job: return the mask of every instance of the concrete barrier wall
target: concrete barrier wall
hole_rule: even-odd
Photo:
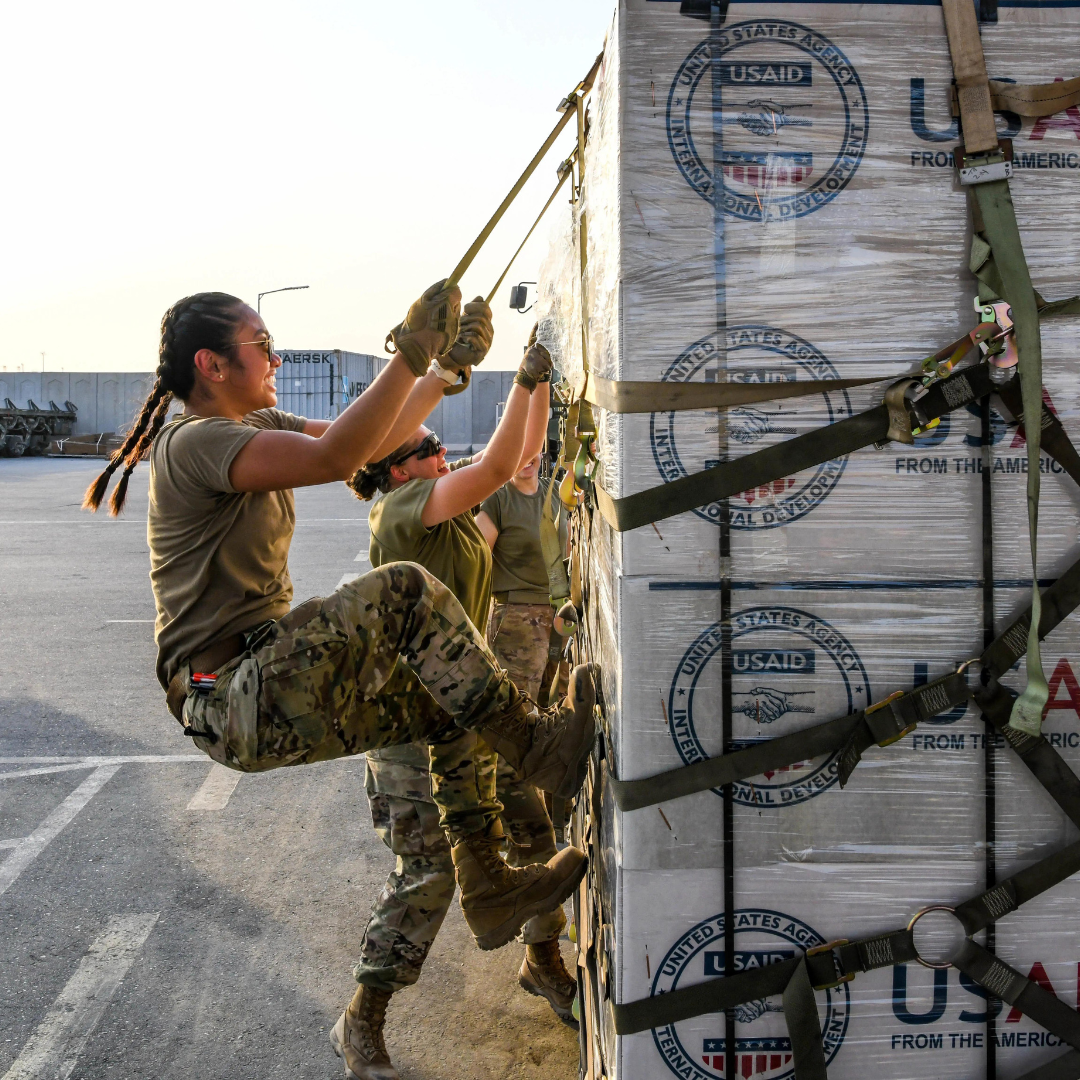
[[[79,410],[74,434],[126,431],[149,393],[154,377],[153,372],[48,372],[42,373],[0,371],[0,405],[4,398],[11,398],[17,407],[25,408],[30,399],[46,409],[50,399],[62,408],[69,399]],[[454,451],[467,453],[486,444],[494,430],[498,405],[505,401],[513,381],[514,371],[488,371],[476,370],[469,389],[460,394],[444,398],[427,422]]]

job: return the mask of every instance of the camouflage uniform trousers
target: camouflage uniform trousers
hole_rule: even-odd
[[[357,981],[376,989],[397,991],[418,981],[423,964],[453,900],[455,881],[450,850],[431,799],[422,746],[401,746],[369,753],[366,785],[375,831],[398,859],[372,911],[354,972]],[[557,853],[556,840],[542,797],[533,786],[522,784],[509,766],[499,758],[497,776],[497,795],[503,806],[501,817],[507,837],[507,862],[515,866],[547,861]],[[501,612],[498,604],[491,624],[496,654],[517,686],[535,696],[547,661],[548,638],[552,614],[550,605],[510,605],[510,613]],[[566,923],[562,908],[527,921],[520,936],[527,945],[559,937]]]
[[[413,563],[390,563],[345,584],[328,597],[311,599],[249,637],[248,650],[219,669],[212,692],[189,691],[184,703],[183,722],[190,731],[209,731],[212,737],[193,741],[214,760],[239,771],[258,771],[325,760],[404,743],[419,742],[427,747],[432,799],[439,807],[444,828],[461,837],[486,827],[500,811],[490,751],[476,733],[457,724],[485,714],[507,701],[508,681],[483,638],[449,590],[424,569]],[[180,672],[190,688],[190,667],[185,663]]]

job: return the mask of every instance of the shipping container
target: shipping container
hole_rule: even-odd
[[[284,349],[277,351],[283,362],[277,376],[278,408],[313,419],[334,419],[352,401],[369,386],[384,365],[386,358],[336,349],[324,350],[299,350]]]

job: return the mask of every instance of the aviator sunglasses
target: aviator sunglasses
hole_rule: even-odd
[[[237,346],[248,345],[248,344],[261,346],[266,349],[267,357],[268,361],[272,361],[273,356],[275,352],[274,345],[274,340],[272,336],[267,335],[265,338],[252,341],[248,341],[235,343]]]

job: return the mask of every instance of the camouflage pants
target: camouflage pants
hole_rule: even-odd
[[[488,631],[488,639],[498,659],[516,686],[535,700],[538,696],[542,679],[548,660],[549,641],[554,612],[550,604],[506,603],[495,601]]]
[[[361,948],[361,958],[354,971],[357,982],[392,992],[414,984],[453,899],[455,882],[449,847],[430,795],[429,780],[422,746],[401,746],[369,753],[366,786],[375,830],[398,859],[372,911]],[[554,833],[540,792],[518,780],[515,772],[500,759],[497,772],[497,797],[502,806],[501,818],[507,837],[507,861],[516,867],[550,859],[557,851]],[[496,639],[496,654],[508,671],[516,664],[515,685],[534,693],[546,664],[551,608],[544,604],[543,618],[535,619],[533,638],[542,640],[543,648],[529,647],[528,635],[518,631]],[[559,937],[566,924],[561,908],[525,923],[521,937],[527,945]],[[500,650],[503,641],[512,647],[506,655]],[[509,605],[513,608],[540,608],[536,605]],[[517,627],[519,621],[511,618],[510,627]]]
[[[417,741],[428,747],[432,797],[441,810],[444,826],[455,835],[467,835],[485,827],[499,811],[489,750],[472,730],[459,726],[505,703],[509,684],[483,638],[448,589],[420,566],[393,562],[345,584],[328,597],[309,600],[252,638],[247,651],[218,670],[216,687],[207,695],[189,691],[183,708],[184,725],[194,731],[209,731],[214,740],[195,738],[195,744],[220,764],[246,772],[319,761]],[[190,686],[190,670],[185,664],[180,673]]]

